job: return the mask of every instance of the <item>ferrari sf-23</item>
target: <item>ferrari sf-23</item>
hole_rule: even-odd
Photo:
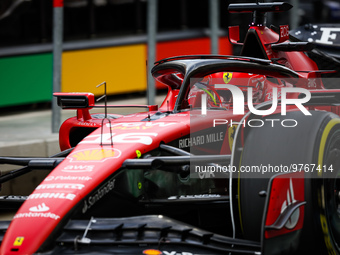
[[[253,20],[243,43],[239,42],[237,26],[229,29],[231,43],[243,45],[239,56],[202,55],[173,57],[156,62],[152,70],[153,78],[169,87],[162,105],[129,105],[124,107],[146,107],[146,111],[125,115],[107,113],[108,109],[122,106],[104,104],[104,114],[90,113],[96,107],[94,94],[88,93],[55,93],[59,106],[65,109],[76,109],[76,116],[66,120],[60,128],[60,153],[47,158],[0,157],[0,163],[19,165],[23,167],[0,177],[3,182],[32,170],[50,170],[47,176],[23,202],[11,222],[0,222],[2,233],[0,254],[163,254],[167,255],[218,254],[340,254],[340,89],[325,89],[326,79],[321,79],[333,70],[320,70],[308,54],[313,53],[312,43],[290,40],[288,26],[266,28],[264,15],[268,12],[281,12],[292,8],[288,3],[270,3],[230,4],[229,12],[253,12]]]

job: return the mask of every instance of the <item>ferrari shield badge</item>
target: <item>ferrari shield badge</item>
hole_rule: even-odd
[[[223,74],[223,80],[226,84],[229,83],[232,78],[233,74],[228,72],[224,73]]]
[[[17,237],[14,242],[13,245],[14,246],[21,246],[24,240],[24,237]]]
[[[237,126],[238,125],[232,125],[228,127],[228,138],[230,151],[232,151],[233,141],[234,143],[234,137]]]

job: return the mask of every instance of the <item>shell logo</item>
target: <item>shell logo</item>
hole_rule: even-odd
[[[109,158],[117,158],[121,156],[121,151],[117,149],[111,148],[109,149],[89,149],[78,151],[68,156],[68,160],[69,158],[71,162],[83,162],[100,161],[104,161]]]

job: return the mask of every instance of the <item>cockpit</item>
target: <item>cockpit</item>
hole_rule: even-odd
[[[265,75],[261,75],[249,73],[231,72],[219,72],[217,73],[211,74],[201,79],[198,78],[192,79],[186,98],[182,103],[182,109],[189,107],[193,109],[198,109],[205,105],[209,109],[229,109],[235,99],[239,100],[232,92],[235,87],[241,91],[243,100],[246,101],[249,93],[253,103],[259,103],[265,100],[267,85],[267,80]]]

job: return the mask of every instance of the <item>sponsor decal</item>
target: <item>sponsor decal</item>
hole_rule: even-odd
[[[272,92],[268,92],[266,95],[266,100],[271,101],[273,97],[273,93]],[[280,98],[279,96],[278,98]]]
[[[189,252],[185,252],[169,251],[162,251],[154,249],[148,249],[143,251],[143,254],[148,255],[194,255],[193,253]]]
[[[282,42],[286,40],[289,40],[289,26],[287,25],[281,25],[280,28],[280,42]]]
[[[77,125],[82,126],[97,127],[100,125],[98,123],[90,122],[78,122]]]
[[[234,139],[235,132],[238,125],[231,125],[233,126],[229,126],[228,129],[228,138],[230,151],[232,151],[232,150]]]
[[[25,237],[17,237],[14,242],[13,245],[14,246],[21,246],[23,244],[24,238]]]
[[[113,148],[109,148],[111,149],[91,149],[81,150],[76,152],[72,154],[67,157],[72,162],[102,162],[108,159],[109,158],[117,158],[121,156],[121,151],[117,149]],[[88,171],[90,171],[89,168]],[[93,167],[91,170],[92,171]]]
[[[229,83],[232,78],[233,74],[234,73],[225,72],[227,73],[223,73],[223,80],[227,85]]]
[[[143,254],[148,255],[162,255],[162,252],[158,250],[152,249],[146,249],[148,250],[144,250],[143,253]]]
[[[223,134],[224,136],[223,132],[220,132],[216,133],[206,134],[206,143],[211,143],[223,141]]]
[[[89,209],[105,195],[114,189],[115,183],[115,179],[111,179],[103,186],[96,191],[94,195],[88,197],[88,198],[84,200],[84,206],[82,210],[83,213],[85,214],[87,211]]]
[[[317,80],[315,79],[310,78],[309,80],[308,78],[308,83],[307,87],[309,88],[313,88],[316,89],[317,87]]]
[[[139,118],[143,118],[147,117],[147,114],[128,114],[130,115],[125,115],[120,118],[133,118],[134,117]]]
[[[53,213],[49,212],[45,213],[37,212],[31,212],[27,213],[19,213],[14,216],[14,219],[21,218],[50,218],[56,220],[60,219],[60,216],[57,215]]]
[[[211,198],[219,198],[222,196],[218,194],[200,194],[198,195],[186,195],[176,196],[172,196],[168,197],[169,200],[182,199],[194,199]]]
[[[94,168],[96,166],[92,165],[68,165],[61,171],[66,172],[72,172],[76,173],[83,172],[91,172]]]
[[[214,172],[210,171],[207,171],[203,172],[199,171],[198,173],[198,177],[201,179],[206,179],[204,178],[208,179],[211,178],[215,178],[215,176]],[[197,171],[196,169],[195,167],[195,171]]]
[[[41,203],[43,204],[39,204],[38,206],[34,206],[30,208],[29,207],[29,211],[34,212],[44,212],[49,210],[50,208],[45,205],[45,203]]]
[[[172,117],[184,117],[188,116],[188,114],[182,113],[178,113],[176,114],[171,114]]]
[[[215,133],[212,133],[204,135],[196,136],[188,137],[190,138],[179,139],[179,148],[184,148],[188,147],[201,145],[211,143],[223,141],[223,132],[219,132]]]
[[[155,127],[167,127],[175,124],[177,123],[158,122],[133,122],[129,123],[118,123],[110,125],[109,123],[105,125],[108,127],[112,126],[111,127],[112,130],[116,129],[127,130],[134,130],[132,129],[139,130],[143,130]]]
[[[50,212],[47,212],[51,209],[49,207],[44,204],[46,203],[41,203],[41,204],[29,208],[29,211],[31,212],[25,213],[19,213],[14,216],[14,219],[19,218],[50,218],[56,220],[60,219],[60,216]]]
[[[36,199],[53,198],[58,199],[73,200],[76,196],[75,194],[69,193],[34,193],[30,195],[29,195],[27,199]]]
[[[163,254],[166,255],[194,255],[193,253],[189,252],[184,252],[170,251],[172,252],[168,251],[163,251]],[[197,252],[196,255],[198,255]]]
[[[179,141],[179,149],[193,146],[203,145],[205,143],[205,139],[204,135],[200,135],[202,136],[195,136],[187,138],[181,139]]]
[[[37,190],[42,189],[73,189],[80,190],[84,188],[86,186],[82,184],[63,183],[62,183],[58,183],[54,184],[42,184],[36,187]]]
[[[266,48],[266,53],[268,56],[272,55],[273,51],[272,52],[272,48],[268,48],[267,50]]]
[[[321,38],[316,40],[315,41],[318,43],[332,45],[337,39],[338,33],[340,32],[340,28],[332,27],[321,27],[320,30],[322,33]],[[309,40],[309,42],[312,42],[313,40],[311,37]]]
[[[87,181],[92,180],[92,177],[86,176],[49,176],[45,178],[45,181],[52,181],[56,180],[67,181]]]
[[[104,133],[102,134],[90,135],[88,136],[82,141],[79,143],[86,144],[100,144],[101,142],[106,143],[123,143],[121,144],[128,143],[134,143],[132,144],[139,143],[147,145],[151,145],[153,141],[152,137],[155,137],[159,134],[155,133],[126,133],[117,135],[114,133]],[[115,156],[118,158],[121,154],[119,150],[119,156]]]

